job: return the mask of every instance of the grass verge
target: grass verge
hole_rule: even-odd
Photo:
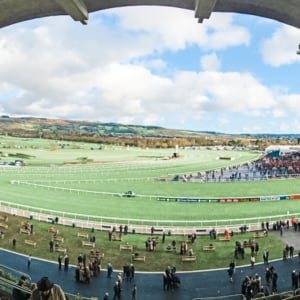
[[[29,236],[23,233],[19,233],[20,225],[25,219],[18,217],[9,215],[7,224],[8,228],[3,230],[4,234],[4,238],[0,240],[2,248],[12,250],[22,254],[45,259],[52,261],[57,261],[59,253],[49,251],[49,242],[53,238],[53,234],[48,232],[48,227],[53,226],[59,230],[59,236],[64,237],[64,242],[60,242],[60,246],[67,249],[71,264],[76,264],[79,253],[89,255],[91,247],[82,247],[82,240],[86,239],[77,237],[78,232],[94,235],[96,240],[96,249],[103,253],[102,268],[105,268],[108,260],[112,263],[114,269],[122,270],[124,265],[131,263],[131,256],[132,252],[128,250],[120,250],[120,244],[126,244],[133,245],[133,252],[146,257],[145,263],[142,261],[134,262],[137,271],[162,272],[166,266],[171,265],[176,266],[178,271],[184,271],[201,270],[227,267],[233,256],[236,241],[245,241],[253,238],[253,233],[237,234],[231,237],[231,241],[227,242],[217,240],[210,240],[208,236],[197,236],[196,240],[194,244],[188,244],[188,247],[193,249],[194,255],[198,258],[193,262],[181,262],[180,247],[180,243],[186,240],[187,236],[167,236],[165,243],[159,242],[156,251],[146,251],[145,243],[148,237],[147,235],[133,234],[122,235],[123,241],[109,241],[108,236],[108,232],[93,231],[74,227],[68,227],[60,225],[54,225],[34,220],[29,220],[33,225],[34,234]],[[270,259],[281,258],[284,243],[270,232],[268,237],[257,239],[260,249],[256,259],[258,263],[263,261],[262,256],[262,251],[272,245],[272,251],[270,251]],[[237,266],[250,264],[250,248],[245,248],[245,258],[236,260]],[[177,246],[176,251],[166,251],[166,247],[170,244],[172,240],[176,240]],[[216,247],[216,251],[203,251],[203,246],[212,244]],[[35,247],[24,243],[25,239],[30,239],[37,243]],[[13,248],[12,241],[15,237],[16,241],[16,249]],[[24,265],[28,258],[24,257]]]

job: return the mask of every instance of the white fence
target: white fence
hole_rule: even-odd
[[[210,230],[213,228],[219,233],[223,233],[225,229],[236,233],[240,232],[240,227],[246,225],[249,231],[261,230],[261,223],[267,221],[271,224],[272,222],[289,220],[293,217],[297,218],[300,213],[289,215],[289,214],[251,218],[235,219],[213,220],[163,220],[132,219],[126,218],[114,218],[99,216],[77,214],[28,206],[0,200],[0,211],[5,214],[14,215],[45,222],[54,223],[58,220],[58,224],[94,230],[105,231],[111,230],[115,226],[117,230],[120,225],[127,226],[129,233],[133,233],[150,234],[153,229],[154,234],[162,234],[164,232],[170,235],[187,235],[195,232],[199,235],[208,235]]]

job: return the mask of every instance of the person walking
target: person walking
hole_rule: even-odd
[[[234,272],[232,268],[230,266],[227,271],[228,273],[230,283],[231,282],[233,282],[233,276]]]
[[[232,260],[229,265],[229,269],[230,267],[233,271],[234,274],[235,272],[235,262],[236,261]]]
[[[233,282],[233,276],[235,272],[235,264],[234,260],[232,260],[229,265],[229,266],[228,270],[227,270],[230,282]]]

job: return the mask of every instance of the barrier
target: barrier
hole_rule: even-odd
[[[17,288],[30,295],[31,293],[31,291],[29,289],[23,288],[17,285],[14,281],[8,280],[2,277],[0,277],[0,293],[2,297],[2,299],[12,299],[13,291],[14,288]],[[79,299],[79,294],[75,295],[69,293],[65,293],[69,300],[74,300]],[[83,300],[95,300],[99,299],[97,297],[93,297],[89,298],[80,296],[80,299]],[[30,280],[30,276],[28,275],[27,276]],[[20,273],[23,275],[24,275],[24,273]]]
[[[291,217],[300,218],[300,213],[286,214],[260,217],[217,220],[160,220],[138,219],[114,218],[99,216],[95,216],[79,214],[74,214],[66,212],[39,208],[0,200],[0,211],[11,215],[15,215],[29,219],[32,218],[39,221],[47,222],[49,216],[59,216],[59,224],[66,226],[73,226],[75,223],[77,228],[88,229],[92,229],[102,231],[109,231],[116,224],[128,224],[128,232],[134,231],[136,233],[147,234],[151,231],[151,227],[155,226],[163,229],[167,232],[171,232],[172,235],[188,235],[194,232],[198,234],[208,234],[213,227],[217,234],[223,233],[226,228],[230,232],[240,233],[240,226],[247,224],[248,231],[254,231],[261,230],[261,223],[266,221],[270,222],[274,221],[291,219]],[[31,234],[28,230],[27,234]]]

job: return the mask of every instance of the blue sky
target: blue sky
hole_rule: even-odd
[[[300,57],[296,53],[300,39],[300,29],[264,18],[239,14],[213,13],[210,18],[199,25],[193,11],[164,7],[129,7],[106,10],[90,14],[88,25],[84,26],[67,16],[51,17],[33,20],[2,28],[0,32],[0,115],[43,117],[143,125],[155,125],[168,128],[231,133],[300,133],[300,79],[299,75]]]

